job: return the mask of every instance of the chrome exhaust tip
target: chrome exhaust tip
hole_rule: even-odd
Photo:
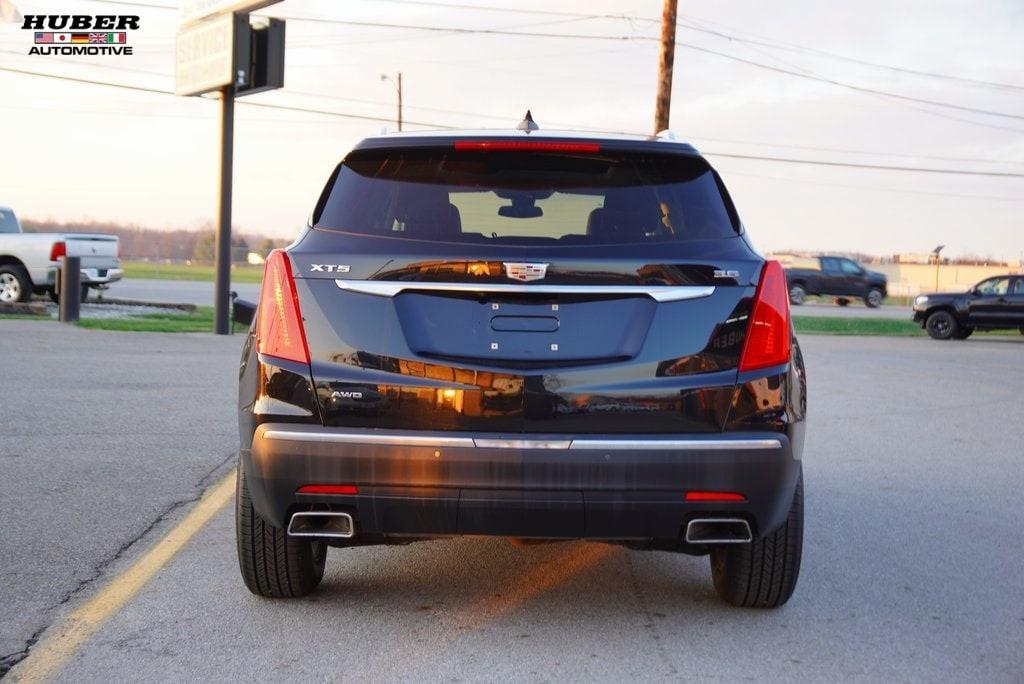
[[[319,511],[308,511],[294,513],[289,522],[286,535],[294,537],[338,538],[352,538],[354,534],[354,524],[350,514],[343,512]]]
[[[753,540],[751,530],[747,521],[739,518],[695,518],[688,522],[685,535],[685,542],[693,544],[732,544],[749,543]]]

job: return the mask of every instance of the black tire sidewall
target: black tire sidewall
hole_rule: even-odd
[[[946,340],[951,339],[958,333],[959,326],[954,316],[947,311],[936,311],[928,316],[926,323],[926,330],[930,337],[937,340]],[[942,325],[944,322],[948,324],[948,329],[943,329]]]
[[[884,296],[881,290],[877,288],[870,288],[865,298],[865,305],[870,308],[878,308],[882,304],[884,300]],[[878,304],[872,304],[871,299],[873,293],[878,293]]]
[[[794,284],[789,291],[791,304],[798,306],[803,305],[806,301],[806,291],[801,284]],[[798,291],[797,297],[794,297],[794,291]]]

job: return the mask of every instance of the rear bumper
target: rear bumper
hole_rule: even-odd
[[[251,449],[241,452],[252,500],[261,517],[283,528],[292,513],[322,504],[352,513],[359,534],[414,535],[483,534],[524,537],[678,541],[689,517],[723,515],[746,518],[759,538],[782,523],[789,509],[800,472],[800,454],[785,433],[747,432],[677,436],[586,435],[585,439],[561,435],[512,435],[336,429],[304,425],[266,423],[256,428]],[[739,492],[747,498],[743,502],[709,503],[685,501],[685,493],[693,490]],[[298,494],[298,487],[311,484],[354,484],[358,495]]]
[[[94,285],[110,284],[119,281],[123,278],[123,269],[117,268],[106,269],[88,268],[82,268],[82,282],[87,284]]]
[[[115,282],[120,281],[123,277],[124,272],[122,268],[101,268],[89,267],[80,269],[80,273],[81,283],[88,285],[108,285]],[[51,267],[46,271],[45,282],[39,284],[52,287],[55,283],[57,278],[58,267]]]

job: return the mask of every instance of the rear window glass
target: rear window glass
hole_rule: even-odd
[[[314,217],[316,228],[410,239],[455,242],[521,244],[586,244],[653,243],[736,236],[739,224],[716,175],[702,159],[673,155],[610,153],[489,152],[415,149],[411,150],[368,150],[353,152],[339,168]]]
[[[18,223],[14,213],[10,209],[0,208],[0,233],[16,233],[20,232]]]

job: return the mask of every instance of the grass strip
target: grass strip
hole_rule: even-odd
[[[90,319],[82,319],[76,324],[82,328],[117,331],[183,333],[200,332],[213,332],[213,307],[197,307],[196,311],[191,313],[181,312],[154,313],[122,318]]]
[[[801,316],[794,315],[793,320],[797,334],[863,335],[876,336],[922,336],[927,335],[919,325],[909,320],[878,318]]]
[[[179,280],[213,282],[215,278],[215,268],[211,265],[177,263],[173,264],[167,264],[131,261],[123,261],[122,266],[125,278]],[[262,278],[263,266],[233,266],[231,270],[231,281],[235,283],[260,283]]]

